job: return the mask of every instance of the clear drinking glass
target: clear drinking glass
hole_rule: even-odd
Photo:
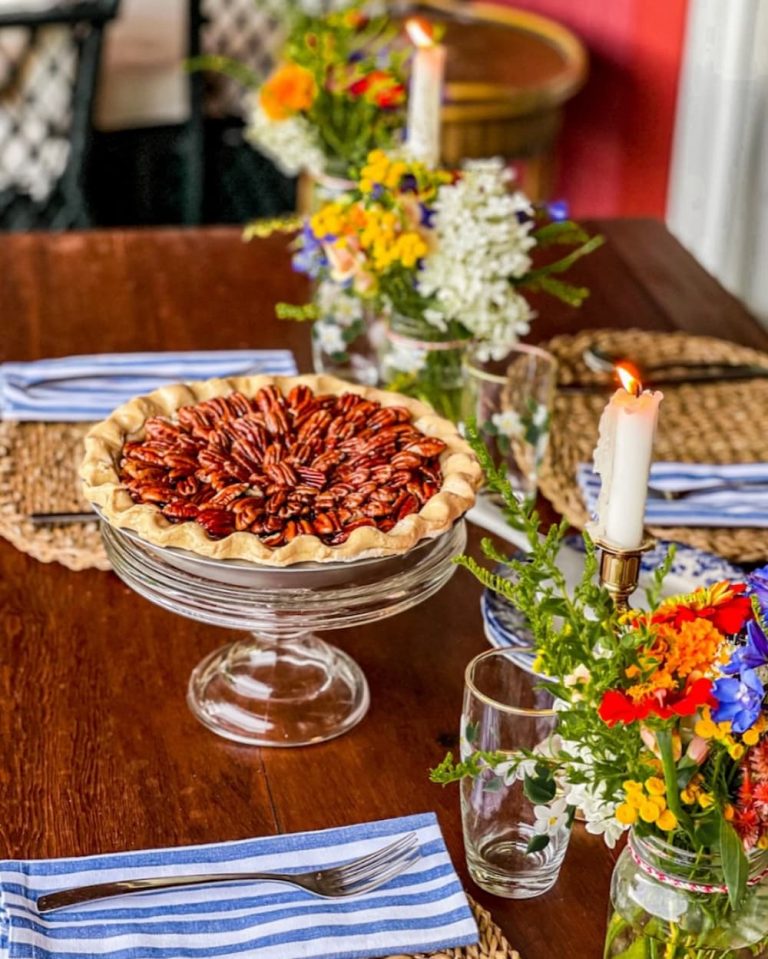
[[[556,382],[557,363],[554,357],[541,348],[519,344],[499,360],[485,357],[482,347],[473,346],[465,358],[465,381],[463,419],[473,418],[497,465],[505,464],[511,485],[522,500],[536,496],[538,471],[547,449]]]
[[[523,793],[523,772],[533,773],[531,760],[520,770],[517,763],[521,750],[546,754],[550,747],[556,720],[553,696],[544,686],[547,682],[525,668],[531,650],[501,650],[493,649],[476,656],[466,668],[463,712],[461,722],[461,758],[465,761],[477,750],[503,754],[502,760],[494,766],[483,764],[479,775],[461,779],[461,810],[468,869],[475,882],[488,892],[508,898],[532,898],[549,890],[557,880],[570,837],[570,828],[565,816],[554,823],[547,820],[549,842],[539,851],[528,852],[530,842],[542,834],[543,807],[534,805]]]

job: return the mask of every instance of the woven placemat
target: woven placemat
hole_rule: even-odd
[[[412,957],[403,955],[388,957],[388,959],[520,959],[519,953],[514,950],[492,918],[490,913],[469,897],[467,897],[478,925],[479,935],[479,941],[476,945],[460,948],[450,949],[428,955],[422,953]]]
[[[81,496],[78,469],[83,453],[83,438],[91,424],[27,423],[0,422],[0,536],[11,542],[16,548],[42,562],[58,562],[73,570],[91,568],[110,569],[96,522],[56,526],[51,525],[35,526],[26,518],[33,512],[72,512],[89,510],[89,505]]]
[[[763,418],[768,407],[768,378],[659,387],[664,391],[654,455],[657,460],[724,464],[768,461],[768,434]],[[583,359],[584,349],[593,343],[608,353],[630,359],[641,368],[668,361],[722,361],[732,363],[756,363],[768,367],[768,354],[714,338],[636,330],[586,330],[574,335],[560,335],[542,345],[556,356],[560,364],[559,383],[605,383],[605,376],[590,372]],[[582,528],[589,517],[576,480],[577,465],[591,461],[597,438],[599,419],[609,397],[605,391],[592,394],[562,393],[557,394],[549,450],[540,474],[540,490],[574,526]],[[722,555],[733,562],[752,562],[768,557],[768,530],[694,527],[650,527],[653,536],[687,544]],[[675,373],[665,370],[663,376]]]

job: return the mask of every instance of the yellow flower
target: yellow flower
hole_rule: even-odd
[[[710,793],[702,791],[697,797],[699,805],[704,809],[710,808],[714,803],[714,796]]]
[[[760,738],[760,733],[754,725],[753,727],[745,731],[742,736],[742,742],[747,746],[752,746],[756,745]]]
[[[757,848],[764,850],[768,849],[768,834],[763,834],[758,840],[757,844]]]
[[[734,743],[728,746],[728,752],[731,758],[737,761],[742,759],[746,751],[745,747],[742,744]]]
[[[723,811],[723,818],[727,821],[732,821],[734,817],[735,813],[735,807],[729,803],[724,806]]]
[[[718,732],[718,727],[711,719],[709,715],[708,715],[698,720],[694,727],[695,736],[696,735],[704,739],[710,739],[715,737]]]
[[[677,819],[673,813],[668,809],[665,809],[659,817],[656,824],[661,829],[665,831],[671,831],[677,827]]]
[[[635,823],[637,819],[637,811],[634,806],[633,806],[628,803],[622,803],[617,807],[615,815],[619,822],[624,825],[631,825]]]
[[[628,780],[623,782],[622,786],[627,794],[636,793],[643,793],[643,784],[638,781]]]
[[[666,793],[666,787],[664,781],[658,777],[650,777],[645,782],[645,788],[651,796],[664,796]]]
[[[650,800],[646,800],[641,803],[639,809],[640,818],[647,823],[654,823],[659,819],[661,812],[657,803]]]
[[[701,790],[696,784],[691,783],[680,792],[680,798],[684,803],[689,805],[695,802]]]

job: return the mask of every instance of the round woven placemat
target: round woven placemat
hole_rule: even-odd
[[[403,955],[388,957],[388,959],[520,959],[520,955],[512,947],[487,911],[468,896],[469,902],[478,925],[479,941],[476,945],[446,950],[428,955],[422,953],[412,957]]]
[[[90,510],[90,505],[81,497],[78,470],[83,454],[83,438],[91,424],[25,423],[0,422],[0,536],[11,542],[16,548],[42,562],[58,562],[73,570],[91,568],[110,569],[96,521],[69,525],[33,525],[27,518],[33,512],[73,512]]]
[[[747,380],[660,386],[664,393],[654,453],[656,460],[723,464],[768,461],[768,440],[762,412],[768,409],[768,378]],[[636,330],[586,330],[574,335],[560,335],[542,345],[556,356],[560,364],[558,383],[605,383],[605,376],[591,372],[583,361],[584,349],[593,343],[610,354],[630,359],[642,369],[664,361],[722,361],[732,363],[756,363],[768,367],[768,354],[714,338]],[[550,445],[540,476],[540,490],[574,526],[582,528],[589,516],[576,481],[577,465],[592,461],[600,416],[610,395],[606,392],[587,393],[557,393]],[[768,557],[768,529],[681,527],[649,527],[652,535],[714,552],[736,562],[752,562]],[[658,376],[683,375],[685,371],[666,370]]]

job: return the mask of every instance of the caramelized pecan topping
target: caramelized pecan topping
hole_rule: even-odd
[[[237,392],[178,409],[175,420],[155,416],[146,421],[143,441],[124,443],[120,468],[121,479],[136,503],[154,503],[171,523],[196,521],[212,539],[221,539],[236,531],[251,531],[269,548],[280,547],[301,534],[315,535],[329,546],[344,543],[354,529],[367,525],[388,533],[400,519],[417,512],[439,489],[443,480],[438,458],[446,447],[442,440],[424,435],[412,425],[410,413],[400,406],[387,407],[354,394],[315,395],[309,387],[299,384],[285,396],[273,386],[262,388],[252,400]]]

